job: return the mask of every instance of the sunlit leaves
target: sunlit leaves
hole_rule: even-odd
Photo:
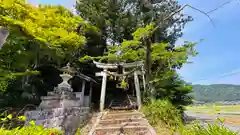
[[[82,48],[86,41],[84,34],[88,31],[97,32],[97,28],[93,27],[80,17],[75,15],[70,11],[62,6],[44,5],[40,5],[36,6],[34,5],[28,4],[23,0],[0,0],[0,26],[3,26],[8,29],[10,34],[0,53],[0,83],[2,84],[0,88],[3,91],[5,91],[8,85],[8,81],[19,77],[32,75],[36,75],[35,71],[31,72],[42,63],[59,63],[64,60],[71,60],[75,58],[74,53]],[[78,27],[82,28],[77,32],[76,31]]]
[[[12,119],[12,114],[10,114],[6,117],[10,120]]]
[[[125,40],[118,46],[111,46],[105,56],[102,57],[101,60],[118,61],[125,61],[125,62],[129,61],[133,61],[144,60],[145,58],[146,48],[144,45],[144,40],[150,37],[154,31],[155,29],[154,24],[150,24],[145,27],[139,28],[133,33],[134,37],[134,40]],[[168,65],[168,67],[172,67],[173,65],[177,65],[185,63],[187,63],[189,56],[194,56],[198,53],[194,50],[194,47],[196,43],[189,42],[185,42],[185,44],[181,46],[175,47],[173,50],[175,51],[170,51],[166,48],[170,46],[168,43],[152,43],[151,46],[151,56],[154,63],[159,62],[163,63]]]
[[[153,33],[155,29],[155,25],[151,23],[151,24],[146,25],[145,27],[141,27],[139,28],[132,34],[135,40],[143,40],[149,38],[151,36],[152,36]]]
[[[25,116],[20,116],[17,118],[21,121],[26,121],[27,119],[27,117]]]
[[[31,126],[35,126],[36,125],[35,121],[31,120],[33,121],[30,121],[29,123]]]
[[[124,40],[121,44],[121,48],[122,50],[130,48],[132,48],[136,47],[136,48],[140,46],[141,44],[142,43],[138,40]]]
[[[0,8],[6,13],[1,15],[0,16],[1,20],[2,20],[0,24],[6,26],[12,26],[16,25],[20,27],[23,32],[27,35],[48,45],[52,48],[65,48],[72,51],[78,48],[82,47],[86,40],[84,36],[82,36],[75,32],[76,28],[81,25],[85,28],[81,31],[91,30],[95,30],[97,29],[92,27],[81,18],[79,16],[75,16],[69,11],[63,7],[59,6],[41,5],[38,8],[32,5],[26,4],[24,2],[17,0],[10,0],[12,1],[5,0],[0,1]]]

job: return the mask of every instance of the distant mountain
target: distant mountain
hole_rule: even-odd
[[[240,101],[240,85],[236,85],[222,84],[215,84],[211,85],[193,85],[193,92],[190,94],[194,96],[196,101],[207,102],[225,101]]]

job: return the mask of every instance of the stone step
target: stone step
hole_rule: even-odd
[[[107,114],[114,114],[127,113],[132,113],[137,111],[134,110],[118,110],[120,111],[113,110],[109,110]]]
[[[51,91],[52,92],[47,92],[47,95],[50,96],[55,96],[60,95],[56,93]]]
[[[112,103],[122,103],[122,101],[118,100],[120,101],[112,101]]]
[[[102,119],[112,119],[127,118],[129,119],[134,118],[142,118],[145,116],[140,113],[134,112],[132,113],[125,113],[111,114],[107,114],[105,117],[104,115]]]
[[[114,112],[108,112],[107,115],[123,115],[123,114],[127,115],[132,114],[133,115],[138,114],[142,114],[136,111],[117,111],[116,113]]]
[[[126,122],[114,124],[110,123],[112,124],[106,123],[100,123],[99,122],[98,127],[106,127],[107,126],[116,127],[131,126],[148,126],[150,125],[146,122],[142,122],[144,121],[140,122]]]
[[[95,134],[93,135],[109,135],[114,134],[118,135],[122,133],[122,134],[127,135],[151,135],[151,133],[148,126],[121,126],[123,127],[118,126],[118,127],[109,126],[107,127],[97,127],[95,131]]]
[[[110,111],[106,114],[108,115],[121,114],[130,114],[128,113],[137,114],[142,114],[134,110],[121,110],[119,111]]]
[[[120,104],[113,104],[109,107],[120,107],[122,105]]]
[[[121,105],[123,103],[112,103],[111,106],[116,105]]]
[[[110,111],[105,113],[102,118],[99,119],[99,123],[98,121],[97,124],[93,129],[94,132],[91,132],[91,135],[156,135],[156,134],[154,130],[150,125],[146,119],[145,119],[143,114],[139,112],[135,111],[128,111],[124,110],[126,111]]]
[[[106,120],[102,120],[98,123],[101,124],[119,124],[129,122],[149,122],[145,119],[136,119],[132,118],[134,119],[117,119],[111,120],[113,119]]]
[[[118,103],[113,103],[110,105],[119,105],[123,103],[120,102]]]
[[[95,134],[93,135],[153,135],[150,133],[146,130],[147,131],[139,131],[135,133],[131,134],[133,133],[124,133],[118,132],[112,133],[98,132]]]
[[[126,106],[120,107],[122,106],[109,107],[113,110],[136,110],[137,108],[137,106],[135,105],[133,106]]]
[[[47,97],[59,97],[64,95],[67,96],[71,97],[76,98],[76,93],[68,92],[57,93],[53,91],[49,91],[51,92],[47,92]]]

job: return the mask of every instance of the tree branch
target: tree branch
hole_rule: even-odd
[[[215,25],[213,21],[207,12],[205,12],[199,9],[188,4],[187,4],[183,6],[178,10],[174,12],[164,19],[162,20],[165,21],[172,17],[183,10],[187,7],[192,8],[192,9],[197,11],[207,16],[213,25],[214,27]]]
[[[214,12],[228,4],[229,4],[234,1],[236,0],[228,0],[228,1],[213,9],[208,11],[208,12],[203,11],[199,9],[188,4],[185,5],[181,7],[181,8],[174,12],[164,19],[163,18],[163,22],[167,20],[183,10],[187,7],[188,7],[201,13],[207,16],[213,25],[214,27],[215,25],[209,14],[213,13]]]
[[[228,4],[229,4],[234,1],[236,0],[230,0],[226,2],[217,7],[216,8],[209,11],[206,13],[208,14],[212,13],[223,7]]]

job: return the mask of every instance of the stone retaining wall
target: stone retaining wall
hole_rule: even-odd
[[[71,108],[60,108],[48,109],[32,111],[25,112],[25,117],[26,115],[27,119],[26,123],[29,123],[29,121],[34,120],[37,122],[35,123],[39,125],[41,124],[48,128],[56,128],[61,130],[65,132],[65,135],[73,135],[77,129],[82,123],[88,119],[89,109],[89,107],[73,107]]]

